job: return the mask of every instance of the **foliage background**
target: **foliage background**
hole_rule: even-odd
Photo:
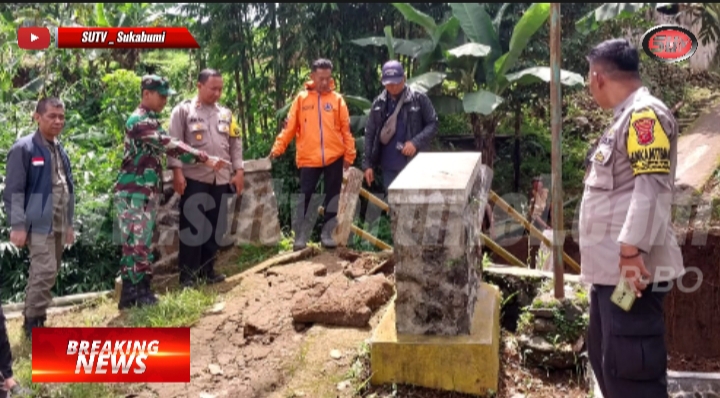
[[[425,30],[389,3],[6,3],[0,5],[0,132],[0,172],[4,176],[6,153],[16,139],[34,131],[31,115],[38,98],[58,95],[67,105],[67,123],[62,139],[71,157],[78,186],[77,215],[78,242],[66,252],[54,294],[59,295],[111,289],[118,266],[119,248],[113,241],[113,218],[109,198],[121,158],[124,120],[138,103],[140,75],[154,72],[168,77],[179,93],[165,108],[165,121],[173,105],[194,95],[196,77],[201,68],[214,67],[223,73],[225,85],[221,103],[233,109],[243,129],[245,160],[266,156],[278,131],[283,110],[309,77],[308,63],[321,56],[333,60],[338,91],[354,98],[371,99],[380,93],[379,66],[388,59],[387,47],[356,45],[352,40],[383,35],[384,28],[390,25],[394,39],[412,40],[428,36]],[[526,191],[533,176],[550,174],[549,88],[545,83],[514,88],[504,95],[506,102],[494,111],[496,135],[510,137],[496,140],[493,189],[501,195]],[[74,50],[51,48],[44,51],[23,51],[16,46],[16,31],[19,26],[157,26],[187,26],[201,45],[200,50]],[[608,114],[595,109],[583,88],[564,89],[563,184],[567,198],[581,193],[582,161],[590,140],[598,134]],[[648,23],[640,14],[601,25],[596,32],[584,33],[575,30],[575,22],[602,3],[562,4],[562,68],[584,75],[587,67],[584,56],[590,47],[604,39],[620,35],[623,30]],[[7,242],[9,234],[4,214],[0,212],[0,298],[3,302],[23,300],[28,264],[26,250],[17,250]],[[661,66],[657,63],[645,63],[648,83],[670,106],[683,98],[683,66]],[[440,132],[433,146],[435,150],[459,150],[447,138],[477,134],[470,114],[440,112]],[[497,31],[502,48],[509,48],[514,28],[532,3],[485,4],[489,16],[500,15]],[[532,36],[513,70],[549,65],[548,28],[547,22]],[[272,166],[278,190],[287,193],[298,192],[298,180],[293,147]],[[449,3],[414,3],[410,5],[440,24],[454,15]],[[360,217],[356,223],[391,244],[387,217]],[[363,101],[350,101],[354,134],[357,138],[358,166],[363,152],[362,129]],[[284,231],[289,232],[291,202],[280,195],[280,215]],[[411,78],[427,66],[412,57],[399,55]],[[450,79],[432,89],[441,95],[457,93],[457,86]],[[440,59],[427,70],[447,71],[447,49],[440,50]],[[575,205],[569,205],[565,217],[571,224]],[[356,237],[352,243],[358,248],[370,248]],[[369,190],[381,192],[380,180]],[[522,157],[514,157],[516,141]],[[516,177],[514,167],[517,162],[520,173]]]

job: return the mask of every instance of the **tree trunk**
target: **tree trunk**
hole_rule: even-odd
[[[494,116],[483,118],[479,115],[474,113],[470,114],[472,130],[475,137],[476,147],[481,153],[481,162],[492,169],[493,167],[495,154],[494,141],[495,136],[496,120]]]
[[[518,105],[515,114],[515,136],[513,160],[514,164],[514,188],[515,192],[520,192],[520,180],[521,158],[520,144],[521,134],[521,107],[522,106]]]
[[[234,79],[236,94],[238,110],[238,123],[241,128],[243,139],[244,146],[246,147],[249,145],[247,132],[245,120],[246,119],[245,112],[245,106],[242,94],[242,86],[240,76],[240,71],[236,68],[234,71]]]

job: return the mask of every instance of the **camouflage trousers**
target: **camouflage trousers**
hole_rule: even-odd
[[[115,204],[119,221],[119,230],[122,241],[122,256],[120,262],[120,270],[121,278],[135,284],[139,283],[146,275],[152,275],[153,254],[151,249],[153,234],[155,229],[158,204],[156,195],[149,197],[143,194],[131,194],[120,192],[115,196]]]

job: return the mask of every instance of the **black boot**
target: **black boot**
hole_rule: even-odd
[[[150,289],[150,278],[146,276],[137,284],[133,284],[130,280],[123,280],[121,293],[121,297],[118,303],[118,309],[121,310],[133,307],[141,307],[147,305],[153,305],[157,303],[157,299]]]
[[[158,300],[152,291],[151,286],[151,277],[147,275],[139,282],[138,287],[138,294],[136,304],[139,308],[140,307],[148,305],[153,305],[157,304]]]
[[[226,278],[226,275],[217,273],[213,270],[215,269],[211,269],[205,273],[203,280],[208,284],[215,284],[223,282]]]
[[[118,309],[123,310],[134,306],[137,301],[138,294],[138,290],[137,285],[133,284],[129,279],[123,279],[122,282],[121,296],[118,302]]]
[[[32,329],[36,327],[44,327],[44,323],[46,319],[46,316],[42,316],[40,317],[25,317],[23,327],[24,334],[27,340],[31,340],[32,334]]]
[[[179,283],[182,288],[193,288],[198,284],[197,277],[197,273],[192,270],[186,265],[180,263],[179,270]]]

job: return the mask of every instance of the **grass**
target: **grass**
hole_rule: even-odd
[[[13,351],[15,379],[32,391],[31,397],[71,398],[78,397],[108,398],[125,397],[144,388],[141,384],[53,383],[32,383],[31,343],[22,337],[21,321],[14,320],[8,328]],[[190,326],[196,323],[217,298],[217,293],[209,288],[202,288],[197,290],[191,289],[170,292],[162,296],[158,305],[151,307],[135,308],[128,311],[126,316],[119,319],[120,326],[135,327],[177,327]],[[92,302],[92,309],[69,313],[59,317],[53,317],[50,326],[82,326],[89,327],[106,325],[118,315],[115,302],[108,298],[101,298]]]
[[[31,357],[32,347],[30,342],[24,339],[20,326],[20,322],[14,320],[8,330],[14,358],[13,368],[15,379],[22,385],[30,389],[31,393],[30,397],[50,397],[55,398],[66,397],[71,398],[80,397],[107,398],[124,397],[133,392],[140,389],[141,385],[122,384],[70,383],[32,383],[32,362]],[[50,326],[66,326],[70,324],[88,326],[86,327],[104,325],[111,317],[111,310],[116,310],[115,303],[107,298],[100,298],[92,302],[93,309],[65,315],[61,318],[56,317],[52,320],[63,319],[60,325],[55,322]],[[82,318],[84,322],[80,323],[78,318]]]
[[[131,309],[128,313],[127,319],[124,323],[130,327],[177,327],[190,326],[196,323],[210,306],[214,304],[217,294],[213,289],[202,288],[197,290],[193,289],[186,289],[178,291],[172,291],[163,296],[158,305]]]

